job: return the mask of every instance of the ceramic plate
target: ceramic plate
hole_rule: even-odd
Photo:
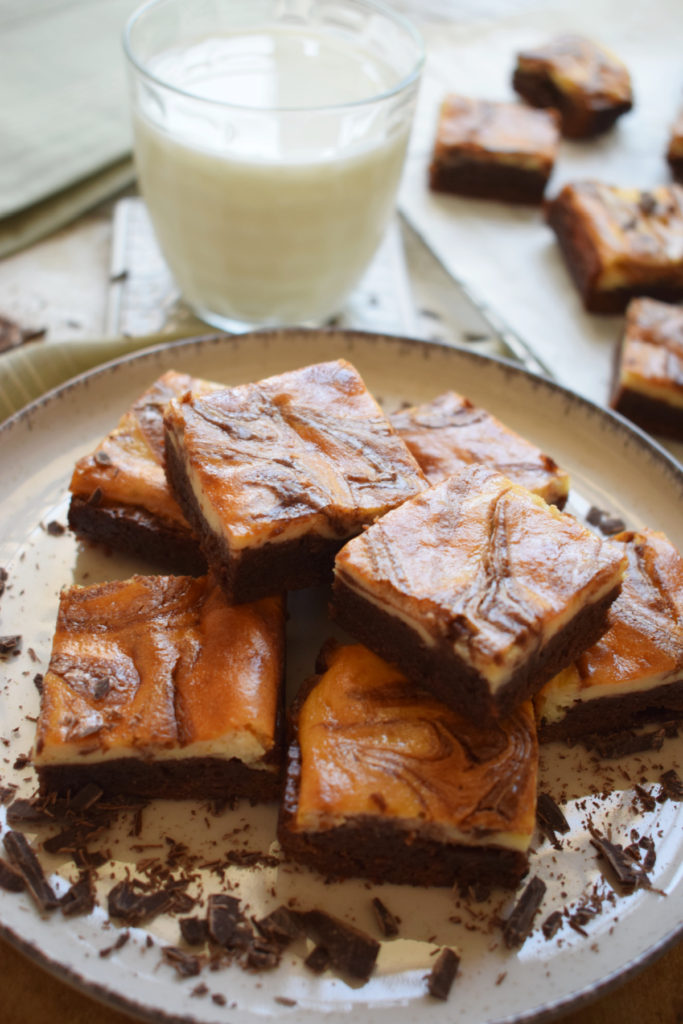
[[[40,916],[27,896],[0,891],[1,933],[39,962],[93,995],[147,1019],[246,1024],[275,1017],[297,1024],[383,1024],[526,1021],[546,1018],[592,996],[663,950],[678,934],[683,883],[683,806],[669,800],[652,804],[632,789],[634,782],[657,796],[662,772],[677,765],[676,739],[667,739],[660,751],[600,764],[583,749],[550,745],[541,752],[541,787],[562,803],[572,829],[557,850],[539,835],[534,842],[530,875],[540,875],[548,889],[531,936],[517,952],[504,949],[499,924],[516,898],[499,894],[479,904],[447,892],[349,881],[331,886],[309,871],[278,862],[274,809],[239,807],[215,815],[197,802],[160,802],[145,809],[137,836],[129,816],[93,844],[109,857],[98,882],[99,906],[87,917]],[[2,785],[17,784],[20,796],[34,791],[33,772],[16,759],[30,750],[39,700],[32,676],[46,669],[60,586],[126,576],[144,566],[79,545],[68,533],[56,537],[45,529],[51,521],[66,522],[67,485],[75,458],[91,449],[141,391],[168,367],[235,384],[340,355],[354,362],[385,407],[428,400],[449,386],[465,393],[554,456],[572,474],[571,510],[582,516],[593,503],[622,517],[631,528],[647,525],[664,531],[683,548],[683,471],[664,452],[618,418],[511,365],[461,351],[376,335],[295,330],[180,342],[122,360],[80,377],[24,410],[0,429],[0,563],[10,574],[0,605],[0,634],[22,633],[22,653],[1,663]],[[291,898],[300,907],[323,907],[377,936],[370,900],[376,894],[401,920],[401,937],[383,943],[375,973],[365,986],[352,985],[328,973],[316,976],[302,966],[302,948],[291,948],[276,971],[251,975],[235,965],[183,981],[160,957],[160,946],[179,942],[177,919],[167,916],[130,931],[126,943],[105,955],[123,931],[106,917],[106,893],[116,879],[166,856],[172,842],[185,844],[197,878],[189,891],[234,891],[256,916]],[[650,889],[627,894],[614,885],[589,842],[589,822],[625,846],[641,835],[653,837],[657,853]],[[331,630],[322,593],[305,592],[292,596],[289,641],[289,696],[312,668],[317,645]],[[438,1003],[425,994],[425,975],[442,945],[456,947],[461,955],[460,972],[449,1002]],[[40,856],[61,892],[77,870],[65,855]],[[552,939],[543,938],[541,923],[559,908],[563,925]],[[28,832],[38,844],[46,832]]]

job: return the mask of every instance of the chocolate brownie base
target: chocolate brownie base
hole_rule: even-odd
[[[68,513],[68,526],[78,537],[142,559],[177,574],[198,576],[206,573],[206,562],[195,539],[189,530],[161,520],[148,511],[139,507],[92,502],[73,494]]]
[[[683,157],[677,157],[669,156],[667,159],[673,178],[677,181],[683,183]]]
[[[540,171],[526,169],[508,164],[499,164],[495,162],[471,161],[463,158],[454,163],[433,161],[430,167],[429,178],[430,188],[434,191],[519,204],[537,204],[541,203],[549,175]]]
[[[610,399],[610,406],[649,433],[683,442],[683,407],[671,405],[664,400],[660,401],[631,389],[616,386]]]
[[[429,647],[406,622],[366,600],[336,575],[333,588],[332,614],[342,627],[380,656],[397,665],[409,677],[417,680],[448,706],[475,721],[507,716],[518,705],[538,692],[546,682],[578,657],[581,652],[598,640],[607,629],[607,610],[619,593],[620,586],[611,591],[599,601],[585,607],[541,649],[534,652],[495,694],[491,695],[487,681],[468,664],[457,656],[452,645],[441,639]]]
[[[98,785],[107,797],[126,796],[141,798],[220,800],[247,799],[254,803],[275,801],[279,798],[282,780],[279,770],[249,767],[237,758],[226,760],[209,757],[193,757],[155,761],[127,757],[104,762],[84,764],[44,765],[37,767],[41,794],[55,793],[61,796],[75,793],[88,783]]]
[[[541,108],[553,108],[559,110],[561,116],[562,134],[568,138],[589,138],[606,132],[612,128],[618,118],[632,109],[632,102],[625,100],[594,108],[587,105],[573,102],[543,73],[537,73],[516,69],[513,75],[512,85],[515,91],[534,107]]]
[[[335,555],[348,538],[325,538],[318,535],[303,536],[290,541],[263,544],[254,548],[245,548],[233,554],[223,538],[208,528],[188,479],[184,463],[167,436],[166,449],[166,473],[173,495],[198,537],[201,549],[212,572],[219,582],[229,601],[236,603],[250,602],[265,596],[327,583],[331,578]]]
[[[538,735],[541,742],[581,737],[586,735],[614,733],[654,722],[673,721],[683,718],[683,681],[644,691],[620,696],[599,698],[577,702],[562,719],[551,723],[541,720],[538,724]]]
[[[299,747],[295,742],[289,750],[290,766],[278,826],[278,836],[281,846],[288,857],[317,871],[329,878],[364,877],[375,883],[384,882],[425,886],[495,887],[515,888],[528,869],[527,855],[521,852],[500,847],[473,846],[443,842],[420,835],[418,830],[407,830],[387,820],[366,816],[324,831],[297,832],[292,830],[298,799],[300,756]]]
[[[628,286],[600,289],[597,283],[602,266],[591,240],[585,229],[583,220],[559,198],[545,203],[546,221],[554,231],[570,273],[581,295],[584,307],[589,312],[609,314],[623,313],[631,299],[646,296],[663,301],[676,302],[683,298],[683,285],[674,282],[654,283],[635,280]]]

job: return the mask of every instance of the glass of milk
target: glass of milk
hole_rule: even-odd
[[[408,140],[423,60],[423,47],[417,31],[399,13],[373,0],[152,0],[132,15],[123,35],[131,82],[135,155],[139,182],[160,246],[185,300],[202,319],[222,328],[320,322],[339,312],[376,251],[392,212]]]

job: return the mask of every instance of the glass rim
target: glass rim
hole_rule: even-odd
[[[398,95],[419,79],[424,66],[426,55],[423,37],[411,20],[378,0],[353,0],[356,4],[383,15],[405,30],[415,46],[416,56],[411,70],[395,85],[388,89],[360,99],[329,104],[297,106],[253,106],[202,96],[188,89],[176,85],[153,73],[135,54],[131,36],[139,21],[153,8],[162,6],[169,0],[147,0],[128,17],[123,30],[123,50],[132,67],[147,80],[176,94],[200,103],[209,104],[220,109],[230,109],[257,114],[266,113],[307,113],[360,108],[384,101]]]

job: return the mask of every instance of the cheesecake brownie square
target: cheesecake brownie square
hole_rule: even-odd
[[[272,593],[324,583],[330,576],[336,551],[349,538],[389,510],[427,486],[420,468],[365,386],[357,370],[344,359],[305,367],[257,382],[201,396],[190,395],[169,404],[166,416],[166,465],[171,488],[200,541],[206,559],[231,601],[248,601]]]
[[[437,483],[472,463],[481,463],[489,466],[540,496],[547,502],[562,509],[568,497],[569,479],[567,472],[559,468],[553,459],[518,434],[507,427],[488,412],[454,391],[447,391],[430,402],[401,410],[391,416],[392,422],[431,484]]]
[[[667,152],[667,160],[674,178],[678,181],[683,182],[683,106],[680,110],[671,130]]]
[[[294,712],[286,781],[278,832],[286,856],[334,878],[361,876],[378,882],[432,886],[514,887],[527,870],[527,853],[534,830],[538,755],[531,702],[525,702],[505,720],[483,728],[451,710],[361,644],[324,648],[319,675],[303,687]]]
[[[555,233],[568,266],[588,311],[602,313],[621,313],[633,297],[645,296],[673,302],[683,297],[683,187],[676,185],[664,185],[648,190],[617,187],[594,181],[585,181],[566,185],[546,207],[547,221]]]
[[[625,328],[618,349],[610,402],[612,407],[649,432],[683,441],[683,308],[649,299],[635,299],[628,305]]]
[[[123,794],[147,798],[248,799],[255,801],[276,799],[280,791],[282,758],[282,720],[285,611],[282,597],[273,597],[248,605],[231,607],[212,577],[135,576],[127,580],[66,589],[61,594],[50,663],[44,678],[33,760],[43,792],[72,793],[92,781],[110,796]]]
[[[516,203],[540,203],[555,162],[559,140],[558,118],[555,112],[534,110],[521,104],[494,102],[449,94],[442,104],[429,174],[430,188],[436,191]]]
[[[573,738],[588,734],[617,732],[648,722],[683,718],[683,557],[663,533],[648,529],[620,533],[613,539],[623,545],[628,557],[628,565],[620,594],[608,611],[609,628],[597,643],[581,654],[578,659],[549,682],[534,699],[541,740]]]
[[[584,138],[594,136],[609,130],[620,116],[631,110],[633,105],[632,87],[628,68],[614,54],[587,38],[578,35],[564,34],[549,40],[545,45],[519,52],[513,75],[513,87],[524,99],[535,107],[556,109],[560,112],[562,135],[571,138]]]
[[[70,483],[71,498],[68,516],[69,526],[78,537],[142,558],[160,567],[179,573],[201,574],[206,571],[206,564],[191,530],[176,501],[172,498],[165,478],[163,411],[168,400],[189,391],[205,392],[220,386],[171,370],[160,377],[138,398],[116,426],[92,452],[77,461]]]
[[[341,550],[336,560],[332,610],[340,625],[382,657],[393,662],[450,707],[476,721],[505,716],[600,637],[607,627],[606,610],[618,594],[627,561],[622,546],[604,541],[579,522],[488,467],[472,464],[392,511]]]

